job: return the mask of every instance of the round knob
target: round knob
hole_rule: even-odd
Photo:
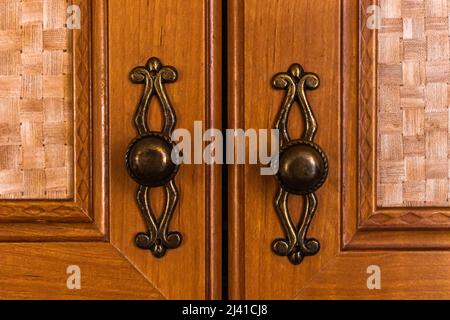
[[[135,140],[130,146],[128,150],[126,159],[128,171],[133,179],[141,185],[149,187],[159,187],[164,185],[174,178],[179,168],[172,160],[172,151],[174,147],[172,143],[164,135],[157,133],[151,133]]]
[[[299,195],[304,195],[312,193],[316,191],[322,186],[326,179],[328,174],[328,161],[323,151],[315,143],[298,140],[290,143],[280,152],[279,169],[277,176],[280,183],[285,190],[291,193]]]

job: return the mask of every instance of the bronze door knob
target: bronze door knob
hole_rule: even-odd
[[[286,238],[275,240],[272,245],[272,250],[278,255],[288,257],[290,262],[295,265],[301,264],[305,257],[316,255],[320,250],[320,244],[318,240],[306,237],[317,208],[317,199],[315,193],[324,183],[328,175],[328,161],[324,152],[314,141],[317,130],[317,123],[306,95],[306,90],[316,90],[320,84],[319,77],[312,73],[306,73],[299,64],[293,64],[286,73],[278,73],[273,80],[273,87],[286,91],[286,96],[279,115],[276,127],[280,132],[281,140],[277,178],[280,184],[280,189],[275,201],[275,208],[285,233]],[[290,112],[295,102],[300,106],[305,122],[305,131],[302,138],[297,140],[292,140],[289,135],[287,125]],[[289,211],[288,200],[290,194],[305,196],[305,205],[299,222],[296,226]]]
[[[127,155],[127,165],[130,176],[138,183],[141,185],[149,187],[159,187],[163,186],[175,177],[180,167],[172,161],[172,151],[174,148],[173,143],[163,135],[158,133],[151,133],[135,140],[130,146]]]
[[[137,195],[137,202],[148,231],[137,234],[135,238],[135,243],[138,248],[151,251],[155,257],[160,258],[164,256],[168,249],[175,249],[181,245],[182,237],[179,232],[170,232],[169,227],[178,199],[178,191],[174,179],[180,166],[172,161],[172,151],[174,147],[171,136],[176,123],[175,113],[165,90],[164,84],[177,81],[177,71],[172,66],[163,66],[160,60],[156,58],[150,58],[145,66],[135,68],[131,73],[131,79],[133,83],[146,85],[135,116],[135,123],[139,136],[130,143],[125,158],[129,175],[139,184]],[[164,112],[164,127],[162,132],[150,131],[148,123],[148,116],[151,99],[156,96],[159,100]],[[164,187],[166,196],[165,207],[160,217],[156,217],[152,210],[149,196],[150,188]]]
[[[327,176],[327,160],[324,153],[319,146],[313,143],[299,140],[290,143],[280,151],[279,168],[277,176],[278,179],[283,188],[291,193],[299,195],[305,195],[317,191],[323,184]]]

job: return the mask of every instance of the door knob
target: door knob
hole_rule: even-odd
[[[170,138],[176,123],[175,113],[165,90],[164,84],[175,82],[177,78],[177,70],[170,66],[163,66],[159,59],[151,57],[145,66],[135,68],[131,73],[131,82],[145,85],[142,97],[137,109],[134,121],[138,132],[138,137],[129,145],[126,155],[126,164],[129,174],[139,185],[137,193],[137,201],[147,228],[147,232],[139,233],[135,239],[136,245],[141,249],[150,250],[156,258],[162,258],[168,249],[175,249],[181,245],[182,237],[179,232],[170,232],[169,227],[178,199],[178,191],[174,180],[179,168],[177,162],[172,160],[172,151],[175,146]],[[164,127],[161,132],[151,131],[148,124],[148,117],[150,102],[154,96],[158,97],[164,112]],[[166,196],[165,207],[160,218],[156,218],[152,210],[149,196],[150,188],[164,187]]]
[[[306,73],[299,64],[293,64],[286,73],[278,73],[273,80],[273,86],[277,89],[286,90],[286,95],[275,127],[280,131],[280,152],[277,177],[280,185],[280,189],[275,200],[275,207],[285,234],[287,238],[274,240],[272,248],[277,255],[288,257],[291,263],[296,265],[301,264],[305,257],[317,254],[320,250],[319,240],[307,238],[307,234],[317,208],[317,198],[315,193],[325,182],[328,175],[328,161],[324,152],[314,141],[317,130],[317,123],[306,95],[306,90],[316,90],[320,84],[319,76],[312,73]],[[295,102],[299,103],[305,123],[305,131],[302,138],[297,140],[292,140],[289,134],[287,125],[290,112]],[[300,219],[298,226],[294,225],[288,206],[288,199],[290,194],[305,196],[304,211]]]

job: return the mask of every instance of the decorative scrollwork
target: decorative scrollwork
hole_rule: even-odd
[[[304,72],[303,68],[298,64],[293,64],[286,73],[278,73],[273,80],[273,86],[277,89],[286,90],[286,95],[275,127],[280,131],[280,148],[279,167],[277,178],[281,186],[275,200],[275,208],[286,236],[286,239],[278,239],[273,242],[272,249],[278,255],[288,257],[290,262],[295,265],[301,264],[305,257],[316,255],[320,250],[319,240],[307,238],[307,234],[317,209],[317,199],[315,193],[324,183],[328,175],[328,161],[326,155],[318,145],[313,142],[318,128],[312,109],[307,99],[306,90],[316,90],[320,84],[319,78],[316,74]],[[302,138],[298,140],[291,140],[288,130],[288,119],[291,110],[296,100],[300,107],[305,121],[305,131]],[[304,212],[298,225],[294,225],[288,206],[289,194],[303,195],[305,199]]]
[[[145,66],[135,68],[131,73],[130,80],[136,84],[145,84],[144,91],[135,116],[135,125],[139,135],[129,146],[126,156],[126,166],[131,177],[140,185],[137,194],[137,201],[148,231],[136,235],[135,242],[139,248],[151,251],[155,257],[160,258],[164,256],[168,249],[176,249],[181,245],[182,237],[179,232],[169,232],[169,227],[178,199],[178,191],[174,179],[178,171],[178,165],[172,161],[172,152],[174,145],[170,137],[176,124],[176,116],[164,87],[164,83],[171,83],[177,80],[177,70],[170,66],[163,66],[158,58],[150,58]],[[148,117],[150,102],[155,95],[161,103],[164,115],[164,126],[161,132],[151,131],[148,124]],[[157,187],[164,187],[166,195],[165,207],[159,219],[155,215],[152,210],[149,197],[150,189]]]

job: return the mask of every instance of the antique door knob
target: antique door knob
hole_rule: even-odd
[[[172,156],[173,144],[168,138],[161,134],[156,133],[152,133],[138,138],[130,145],[127,158],[127,165],[129,169],[130,176],[141,185],[149,187],[159,187],[163,186],[174,178],[178,170],[179,166],[173,163],[171,156]]]
[[[291,263],[297,265],[301,263],[305,256],[311,256],[317,254],[320,250],[320,244],[318,240],[307,238],[307,234],[317,208],[317,200],[315,193],[324,183],[328,175],[328,161],[324,152],[314,141],[317,130],[317,123],[306,95],[306,90],[314,90],[318,88],[320,83],[319,77],[312,73],[306,73],[299,64],[293,64],[286,73],[279,73],[274,77],[273,84],[275,88],[287,91],[286,97],[282,106],[276,126],[279,130],[281,139],[279,163],[277,177],[280,184],[280,190],[275,201],[275,207],[286,235],[286,239],[278,239],[274,241],[272,248],[277,255],[288,257]],[[297,140],[291,140],[287,126],[289,114],[295,102],[299,103],[305,122],[305,131],[303,137]],[[294,225],[288,206],[289,194],[305,196],[304,212],[298,225]]]
[[[182,237],[179,232],[169,232],[169,227],[178,199],[178,191],[174,180],[179,168],[178,164],[173,161],[172,154],[174,147],[171,136],[176,123],[175,113],[165,90],[164,84],[177,81],[177,73],[174,67],[163,66],[159,59],[151,57],[145,66],[135,68],[131,73],[131,79],[133,83],[145,85],[144,92],[137,110],[135,118],[135,123],[139,136],[129,145],[126,155],[126,164],[129,174],[139,185],[137,196],[137,201],[147,228],[147,232],[139,233],[134,240],[139,248],[151,251],[155,257],[159,258],[163,257],[168,249],[175,249],[181,245]],[[164,113],[164,127],[162,132],[150,131],[148,123],[148,116],[150,101],[155,96],[160,100]],[[151,208],[149,195],[150,189],[157,187],[165,187],[166,194],[165,209],[159,218],[156,217]]]
[[[314,143],[299,140],[288,144],[281,150],[279,164],[280,164],[277,177],[282,187],[291,193],[299,195],[304,195],[315,192],[321,187],[325,180],[327,173],[327,160],[322,150]]]

